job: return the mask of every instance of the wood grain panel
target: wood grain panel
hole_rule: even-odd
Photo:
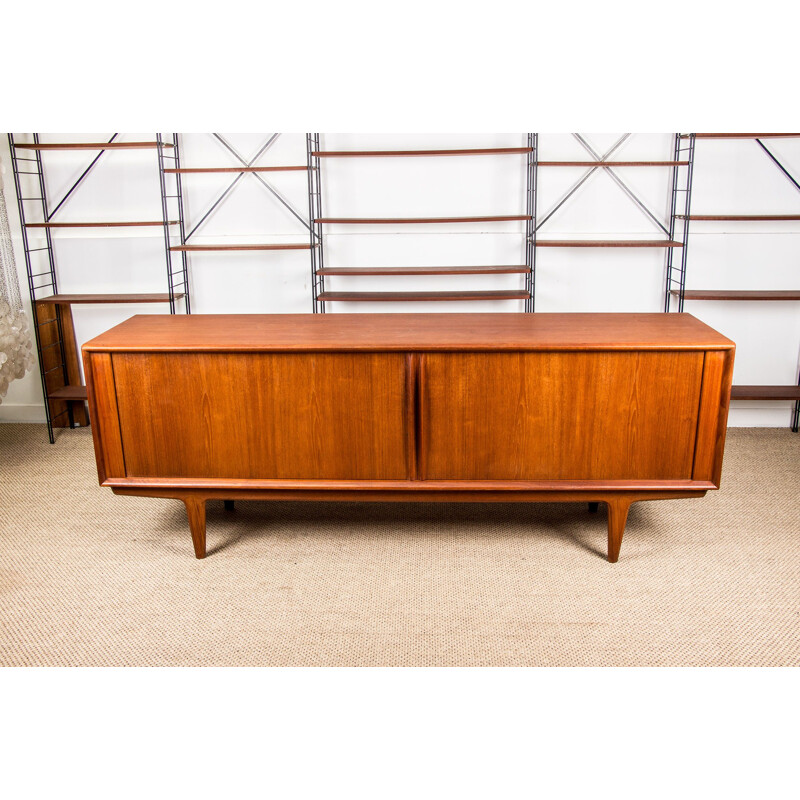
[[[691,477],[704,354],[691,352],[553,353],[458,353],[425,355],[423,386],[425,478],[433,480],[576,480],[687,479]]]
[[[401,354],[194,354],[115,354],[113,358],[128,476],[377,480],[407,478],[407,409],[405,356]]]
[[[80,367],[80,356],[74,326],[72,311],[69,306],[60,306],[60,310],[62,322],[62,331],[69,386],[80,386],[82,382]],[[73,421],[76,425],[83,426],[89,425],[89,417],[86,403],[82,400],[85,395],[82,391],[80,399],[70,402],[73,415]]]
[[[92,429],[100,484],[104,483],[108,478],[126,478],[126,471],[120,429],[112,359],[111,354],[99,353],[87,354],[84,363],[87,384],[89,408],[93,424]]]
[[[262,352],[345,351],[499,351],[544,350],[698,350],[734,348],[734,343],[688,313],[459,313],[337,314],[205,315],[136,315],[85,344],[83,349],[105,351],[258,351]]]
[[[84,426],[90,423],[83,398],[72,400],[54,395],[68,385],[80,387],[81,383],[77,348],[71,310],[68,306],[59,306],[59,311],[45,302],[36,301],[37,320],[40,325],[39,331],[40,341],[40,357],[45,376],[45,381],[51,418],[53,427],[69,427],[70,422],[67,410],[71,406],[74,424]],[[67,382],[65,383],[59,343],[59,330],[57,322],[57,312],[61,317],[67,373]]]
[[[694,479],[712,481],[718,488],[720,480],[731,388],[733,364],[733,351],[712,351],[706,354],[698,421],[697,440],[693,474]]]

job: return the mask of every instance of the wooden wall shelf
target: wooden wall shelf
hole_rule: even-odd
[[[516,148],[482,148],[460,149],[404,150],[343,151],[311,151],[314,157],[356,158],[373,157],[396,157],[463,156],[498,155],[511,154],[527,154],[533,150],[529,147],[520,147]]]
[[[692,215],[675,215],[680,219],[688,219],[694,221],[800,221],[800,215],[797,214],[787,215],[700,215],[690,214]]]
[[[182,174],[199,173],[203,174],[224,173],[253,173],[270,172],[293,171],[308,171],[308,166],[263,166],[261,167],[225,167],[203,168],[165,168],[163,172],[173,174]]]
[[[164,221],[122,221],[118,222],[110,221],[102,222],[66,222],[26,223],[25,228],[83,228],[112,227],[163,227]],[[177,224],[177,221],[168,221],[170,225]]]
[[[314,224],[397,224],[474,223],[509,221],[524,221],[532,219],[529,215],[505,215],[500,216],[458,217],[422,218],[341,218],[335,217],[314,219]]]
[[[751,139],[774,138],[789,138],[800,137],[800,133],[697,133],[693,135],[698,139]],[[690,134],[684,134],[680,138],[689,138]]]
[[[139,141],[137,142],[97,142],[63,143],[15,143],[13,147],[20,149],[44,151],[51,150],[96,150],[119,149],[158,149],[159,143],[155,141]],[[172,144],[163,143],[163,148],[173,148]]]
[[[800,300],[800,291],[795,290],[685,290],[684,295],[685,299],[698,300],[731,301],[793,301]],[[672,294],[677,295],[678,291],[673,289]]]
[[[681,242],[663,239],[664,240],[545,240],[537,238],[536,243],[536,247],[584,247],[599,248],[604,247],[627,248],[671,248],[683,246]]]
[[[48,392],[48,399],[54,400],[73,401],[83,401],[87,400],[87,390],[85,385],[66,385],[52,391]]]
[[[56,294],[37,300],[37,303],[56,305],[92,304],[148,303],[170,302],[169,293],[129,293],[125,294]],[[175,299],[180,299],[184,297],[184,293],[175,293]]]
[[[538,161],[538,167],[602,167],[606,168],[621,167],[655,167],[678,166],[686,166],[690,163],[687,161]]]
[[[235,251],[261,251],[284,250],[307,250],[311,249],[311,244],[237,244],[223,245],[182,245],[170,247],[170,251],[187,252]]]
[[[515,290],[501,291],[467,291],[395,292],[355,292],[325,291],[319,294],[320,301],[347,301],[351,302],[398,301],[469,301],[492,300],[526,300],[529,296],[526,290]]]
[[[800,386],[796,385],[783,386],[769,385],[740,385],[732,387],[731,399],[742,400],[800,400]]]
[[[367,267],[347,268],[329,267],[318,269],[315,274],[324,275],[334,275],[351,276],[366,275],[387,276],[410,275],[459,275],[482,274],[523,274],[529,271],[525,265],[517,266],[443,266],[421,267]]]

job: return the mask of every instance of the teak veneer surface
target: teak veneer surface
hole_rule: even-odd
[[[158,355],[130,353],[112,355],[123,449],[128,477],[161,477],[236,478],[398,480],[409,477],[409,456],[406,435],[405,357],[398,353],[324,354],[205,354],[179,353]]]
[[[493,266],[430,266],[408,267],[324,267],[316,270],[317,275],[340,275],[344,276],[367,275],[385,276],[390,275],[430,275],[485,274],[520,274],[530,272],[529,266],[521,265]]]
[[[789,138],[800,137],[800,133],[694,133],[695,138],[718,139],[740,139],[773,138]],[[680,138],[688,138],[693,134],[684,134]]]
[[[97,150],[120,149],[141,149],[174,148],[173,144],[150,141],[122,142],[113,141],[111,142],[83,142],[61,143],[15,143],[15,148],[33,150],[79,150],[86,149]]]
[[[58,294],[39,299],[36,303],[59,305],[90,304],[128,304],[170,302],[170,297],[168,293],[120,293],[118,294]],[[184,298],[184,293],[179,292],[174,294],[175,299]]]
[[[405,313],[399,314],[252,315],[136,315],[86,343],[83,351],[185,351],[272,352],[332,351],[416,351],[459,350],[484,351],[523,350],[606,350],[733,349],[734,343],[688,313],[536,313]]]
[[[531,147],[513,147],[511,148],[491,148],[412,150],[374,150],[358,151],[354,150],[338,151],[313,151],[311,156],[318,157],[354,158],[371,157],[400,157],[455,156],[494,155],[511,154],[523,154],[533,152]]]
[[[793,301],[800,300],[800,290],[685,290],[684,298],[690,300],[754,301]],[[671,290],[671,294],[676,295],[680,293],[676,290]]]
[[[397,224],[474,223],[509,221],[523,221],[532,219],[530,215],[497,215],[495,216],[422,217],[408,218],[351,218],[335,217],[315,218],[313,223],[326,224],[356,224],[360,225],[375,224]]]
[[[477,291],[443,290],[427,292],[411,291],[393,291],[371,292],[345,291],[324,291],[319,293],[318,297],[319,301],[337,301],[358,302],[455,301],[523,300],[528,299],[530,295],[526,290],[491,290]]]
[[[629,505],[640,500],[699,496],[719,486],[735,345],[688,314],[337,314],[329,315],[286,315],[136,316],[83,346],[84,361],[99,480],[117,493],[179,498],[186,504],[196,557],[205,556],[205,501],[211,499],[554,501],[604,502],[608,508],[608,559],[617,561]]]
[[[800,400],[800,386],[796,385],[733,385],[730,398],[738,400]]]
[[[605,168],[622,167],[648,167],[671,166],[679,166],[688,165],[689,161],[537,161],[538,167],[601,167]]]
[[[425,355],[421,401],[425,479],[502,480],[594,480],[687,479],[691,478],[704,357],[700,352],[435,353]]]
[[[536,238],[536,247],[555,247],[564,248],[575,247],[598,248],[608,247],[621,248],[657,248],[661,247],[668,248],[676,248],[684,246],[680,242],[666,239],[652,240],[582,240],[578,239],[554,240]]]

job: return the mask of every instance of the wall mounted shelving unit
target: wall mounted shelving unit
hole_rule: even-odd
[[[158,134],[158,140],[161,145],[159,162],[162,198],[162,214],[165,221],[174,215],[178,220],[178,225],[171,234],[165,224],[166,245],[168,258],[179,252],[183,270],[188,272],[187,255],[214,252],[270,251],[313,250],[316,243],[277,243],[195,244],[191,239],[246,175],[251,175],[271,193],[307,230],[312,231],[312,227],[264,177],[263,173],[284,172],[306,172],[307,165],[273,166],[260,166],[256,163],[281,135],[275,132],[249,161],[224,137],[218,133],[211,134],[240,164],[227,167],[186,167],[181,165],[181,145],[179,133]],[[183,197],[183,174],[232,174],[236,176],[205,211],[197,222],[187,231]],[[169,153],[163,152],[166,147],[170,148]]]
[[[666,311],[670,310],[671,303],[679,311],[683,311],[685,300],[722,301],[800,301],[800,290],[724,290],[708,289],[686,290],[686,265],[685,257],[680,265],[668,275],[667,288]],[[791,419],[791,429],[797,433],[800,420],[800,371],[797,384],[785,385],[733,385],[731,399],[771,401],[795,401]],[[678,134],[681,140],[696,140],[745,139],[752,140],[799,192],[800,184],[762,140],[776,138],[799,138],[800,133],[696,133],[692,134]],[[688,229],[689,222],[723,221],[730,222],[800,221],[800,214],[693,214],[688,210],[679,217]]]
[[[575,182],[550,209],[540,216],[536,216],[535,207],[532,224],[534,249],[543,248],[664,248],[667,253],[667,273],[671,274],[676,251],[681,253],[680,260],[685,259],[688,231],[688,226],[679,222],[679,209],[687,213],[691,200],[691,187],[694,151],[693,140],[686,147],[682,146],[679,137],[675,135],[673,158],[669,160],[614,160],[610,158],[632,134],[624,134],[603,154],[596,152],[581,134],[574,133],[573,136],[593,160],[537,160],[533,169],[546,168],[586,168],[586,172]],[[541,238],[540,230],[598,169],[603,170],[664,235],[656,239],[553,239]],[[614,171],[618,168],[672,168],[671,204],[668,219],[664,222]]]
[[[8,137],[21,224],[23,244],[43,391],[49,440],[54,443],[53,428],[89,425],[86,403],[86,389],[81,380],[79,352],[75,336],[71,307],[80,304],[168,303],[173,314],[180,300],[188,313],[189,307],[188,283],[184,272],[180,277],[173,274],[168,260],[168,291],[164,293],[66,294],[59,293],[56,260],[51,232],[55,229],[80,228],[163,227],[166,231],[179,220],[165,218],[158,220],[59,222],[56,216],[105,154],[116,150],[143,149],[158,151],[160,158],[164,148],[171,146],[157,141],[119,141],[117,132],[106,142],[40,142],[39,134],[33,133],[31,141],[21,141],[11,133]],[[69,151],[99,151],[86,168],[56,203],[49,203],[42,152]],[[30,231],[42,230],[44,236],[41,242],[32,241]]]
[[[531,182],[535,177],[535,134],[529,134],[526,147],[413,150],[322,150],[319,133],[308,133],[307,138],[307,157],[309,192],[309,214],[312,221],[311,248],[312,309],[316,313],[326,313],[326,302],[427,301],[452,301],[523,300],[527,311],[533,311],[533,247],[526,247],[526,263],[517,265],[393,267],[331,267],[325,265],[323,241],[325,225],[377,225],[490,223],[508,221],[526,221],[526,240],[531,236],[532,203],[535,197],[535,187]],[[504,156],[525,154],[527,167],[527,213],[479,216],[377,218],[349,217],[328,217],[324,215],[322,205],[322,162],[329,158],[391,158]],[[478,291],[331,291],[326,288],[326,277],[390,276],[473,275],[479,274],[520,274],[524,276],[524,287],[519,289]]]

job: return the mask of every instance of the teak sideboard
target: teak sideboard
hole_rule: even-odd
[[[205,557],[205,502],[210,499],[275,499],[394,501],[579,501],[608,506],[608,561],[617,561],[630,503],[641,500],[698,497],[720,485],[735,344],[688,314],[487,314],[393,314],[136,316],[85,344],[83,354],[99,479],[116,493],[181,499],[186,504],[196,557]]]

